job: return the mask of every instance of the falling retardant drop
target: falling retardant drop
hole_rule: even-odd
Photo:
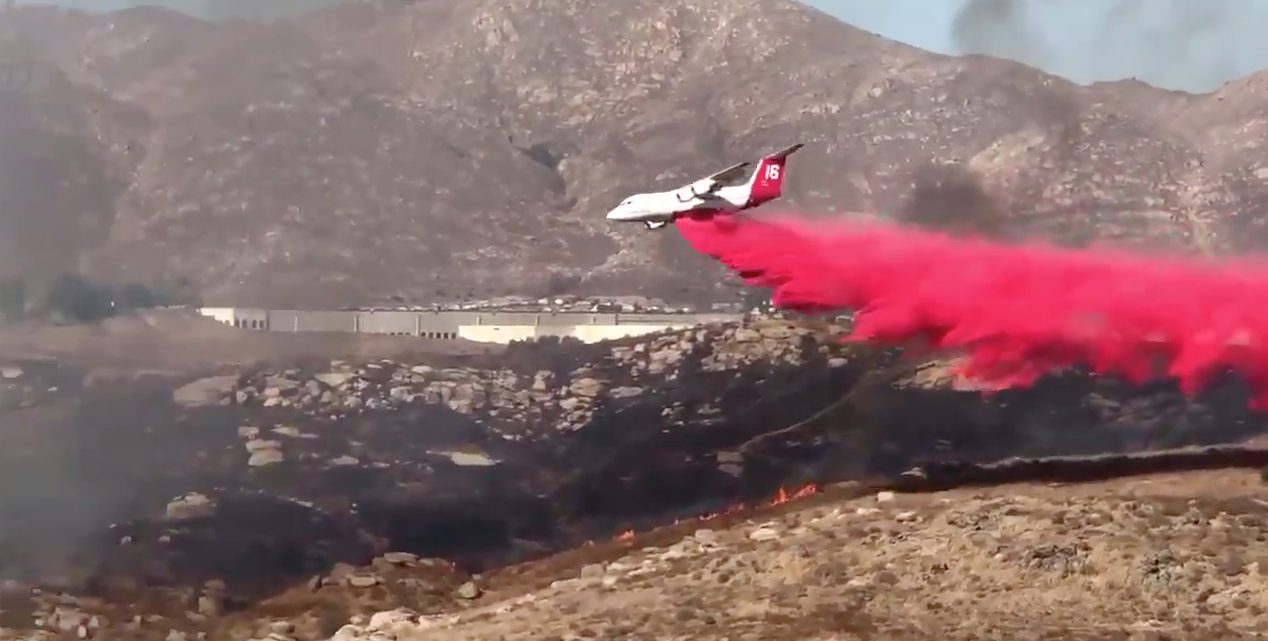
[[[1160,377],[1174,377],[1187,395],[1197,394],[1218,374],[1232,368],[1254,391],[1256,408],[1268,408],[1268,264],[1247,260],[1220,263],[1101,250],[1069,250],[1041,244],[1002,244],[893,225],[814,222],[787,216],[736,217],[699,215],[677,219],[676,228],[693,247],[739,273],[748,284],[772,288],[775,307],[804,312],[856,311],[854,331],[845,340],[891,345],[922,343],[963,353],[960,375],[999,387],[1027,386],[1057,367],[1082,366],[1139,384]]]

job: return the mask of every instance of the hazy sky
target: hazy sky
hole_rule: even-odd
[[[1268,0],[805,0],[810,4],[859,27],[927,49],[947,53],[976,52],[1013,58],[1081,82],[1137,77],[1159,86],[1205,92],[1232,78],[1268,68],[1268,41],[1263,32],[1268,23]],[[332,3],[328,0],[159,0],[155,2],[197,13],[223,15]],[[62,5],[103,10],[138,4],[138,0],[62,0]]]
[[[1268,69],[1268,40],[1263,33],[1268,24],[1268,0],[824,0],[806,0],[811,5],[852,24],[887,37],[944,53],[959,53],[969,49],[1015,59],[1080,82],[1136,77],[1164,87],[1194,91],[1210,91],[1229,79]],[[962,18],[973,18],[977,25],[961,24],[957,44],[956,16],[963,11]]]

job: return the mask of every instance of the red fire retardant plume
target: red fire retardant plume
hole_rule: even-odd
[[[787,217],[741,218],[703,215],[676,220],[677,229],[696,250],[717,259],[752,284],[772,288],[776,307],[809,312],[856,310],[855,330],[845,339],[901,346],[920,340],[935,348],[958,350],[966,355],[960,374],[1002,387],[1029,385],[1051,369],[1079,364],[1138,383],[1161,376],[1175,377],[1188,395],[1198,392],[1218,373],[1232,367],[1256,392],[1256,407],[1268,407],[1268,265],[1245,262],[1217,264],[1177,258],[1150,257],[1110,251],[1075,251],[1040,245],[1004,245],[883,224],[814,223]]]

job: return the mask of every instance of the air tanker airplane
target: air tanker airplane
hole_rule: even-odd
[[[725,184],[738,178],[751,163],[743,162],[674,190],[632,195],[605,216],[608,220],[624,222],[642,222],[650,229],[661,229],[678,216],[692,212],[707,212],[730,214],[753,208],[780,197],[786,162],[789,156],[805,145],[798,143],[760,159],[754,173],[746,184],[729,186]]]

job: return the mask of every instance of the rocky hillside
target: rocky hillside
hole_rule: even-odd
[[[918,363],[894,353],[829,340],[839,328],[756,321],[638,338],[610,344],[522,344],[499,353],[430,360],[292,361],[227,368],[179,378],[161,371],[104,372],[50,361],[7,362],[1,370],[0,401],[11,419],[0,425],[0,541],[0,576],[113,603],[144,603],[181,621],[206,622],[292,585],[369,591],[401,563],[416,568],[420,558],[474,573],[599,538],[775,495],[778,490],[839,479],[890,477],[928,461],[991,461],[1006,457],[1136,451],[1179,445],[1239,442],[1263,432],[1263,418],[1246,412],[1245,398],[1231,385],[1188,405],[1166,384],[1140,390],[1072,374],[991,398],[959,389],[943,363]],[[414,604],[437,588],[448,596],[458,583],[392,596]],[[375,570],[356,569],[377,556]]]
[[[1263,554],[1268,551],[1263,482],[1247,471],[1122,479],[1098,484],[1017,484],[912,495],[884,491],[856,496],[822,496],[740,516],[691,522],[535,564],[531,573],[511,570],[473,582],[491,589],[477,600],[458,598],[350,615],[329,641],[524,641],[575,636],[608,640],[627,638],[756,639],[784,641],[878,638],[945,641],[1138,638],[1216,641],[1263,636]],[[241,636],[261,638],[280,623],[259,620]],[[312,626],[299,618],[284,629],[305,640]],[[434,569],[417,573],[432,582]]]
[[[788,0],[636,0],[619,4],[435,0],[427,2],[356,2],[266,23],[211,23],[150,7],[97,16],[46,7],[5,7],[0,22],[0,184],[7,195],[0,216],[1,270],[45,273],[76,268],[153,284],[186,278],[214,302],[331,305],[406,298],[539,291],[556,271],[586,276],[581,289],[648,293],[675,298],[716,294],[721,271],[687,251],[675,235],[612,228],[600,217],[623,193],[694,177],[796,139],[811,143],[792,164],[786,205],[815,213],[881,210],[913,218],[1083,243],[1096,239],[1215,253],[1253,249],[1263,241],[1264,188],[1256,132],[1263,127],[1263,77],[1239,79],[1212,95],[1192,96],[1125,82],[1082,88],[1020,65],[982,57],[944,57],[890,42]]]

